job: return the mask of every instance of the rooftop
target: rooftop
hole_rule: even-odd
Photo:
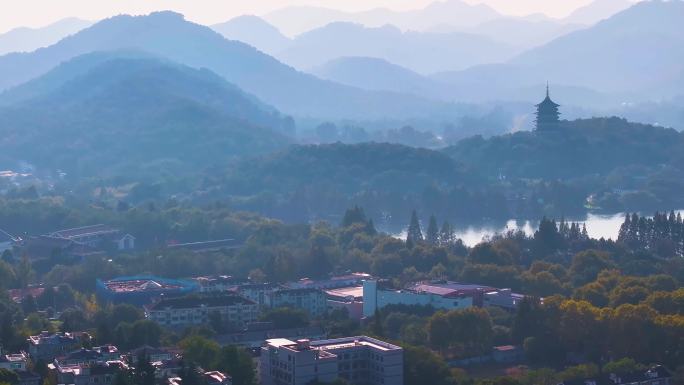
[[[326,293],[330,296],[339,297],[345,297],[363,298],[363,286],[353,286],[351,287],[345,287],[327,290],[326,289]]]
[[[126,277],[118,278],[102,282],[102,284],[107,290],[118,293],[145,292],[149,292],[169,290],[176,290],[186,288],[193,285],[197,285],[196,283],[150,276],[141,276],[137,277]]]
[[[89,236],[104,235],[118,233],[119,230],[104,224],[95,224],[97,225],[86,226],[74,228],[59,230],[49,234],[52,237],[71,239]]]
[[[495,291],[495,288],[483,285],[473,284],[469,284],[447,281],[434,281],[430,282],[423,282],[415,283],[406,289],[417,292],[433,294],[443,296],[451,296],[471,294],[475,292],[486,292]]]

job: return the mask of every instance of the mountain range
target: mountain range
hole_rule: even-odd
[[[144,16],[117,16],[100,22],[51,46],[29,53],[14,53],[0,57],[0,90],[12,87],[42,75],[62,62],[89,52],[128,49],[141,50],[195,68],[207,68],[267,103],[288,114],[308,117],[381,119],[390,116],[397,118],[419,116],[450,116],[457,115],[452,106],[412,96],[387,92],[370,92],[321,80],[311,75],[299,72],[250,46],[241,42],[227,40],[209,28],[186,21],[183,16],[172,12],[159,12]]]
[[[437,1],[422,9],[407,11],[398,11],[382,8],[356,13],[338,11],[320,7],[302,6],[285,8],[268,13],[261,17],[289,36],[295,36],[308,31],[319,28],[334,22],[346,22],[359,23],[368,27],[378,27],[388,24],[393,25],[403,30],[425,30],[435,26],[445,24],[462,27],[470,27],[502,17],[502,15],[484,4],[471,5],[459,0],[448,0],[444,1]]]
[[[133,52],[85,54],[62,64],[46,74],[0,95],[0,146],[3,160],[9,163],[13,159],[23,159],[33,164],[49,168],[58,168],[82,175],[106,175],[115,168],[118,173],[136,174],[147,167],[158,167],[162,170],[177,173],[224,162],[233,156],[269,152],[282,147],[291,141],[285,134],[295,131],[292,120],[206,69],[197,70],[145,54]]]
[[[275,55],[282,61],[302,70],[321,65],[328,61],[344,56],[356,56],[377,57],[421,73],[432,73],[452,69],[463,69],[480,64],[506,61],[519,51],[510,46],[481,36],[459,32],[443,33],[415,32],[403,32],[393,25],[371,28],[358,24],[337,22],[300,35],[289,44],[287,48]]]
[[[41,28],[34,28],[22,27],[13,29],[0,35],[0,56],[12,52],[30,52],[40,48],[48,46],[55,43],[65,37],[75,33],[91,25],[92,22],[75,18],[66,18]]]

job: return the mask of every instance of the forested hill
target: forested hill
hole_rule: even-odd
[[[337,143],[335,144],[295,146],[268,156],[243,160],[230,167],[224,177],[208,180],[206,188],[213,189],[212,197],[230,196],[235,198],[234,204],[242,208],[255,210],[282,218],[297,219],[336,214],[353,204],[359,204],[372,209],[373,215],[385,212],[405,214],[406,208],[419,205],[426,187],[438,185],[450,188],[466,184],[473,187],[480,184],[477,179],[462,170],[456,162],[440,152],[387,143],[366,143],[351,145]]]
[[[468,166],[480,173],[489,177],[524,178],[534,179],[539,178],[552,180],[584,177],[595,175],[605,176],[618,170],[637,167],[641,170],[668,166],[680,168],[684,165],[684,136],[676,130],[634,123],[618,118],[594,118],[572,121],[562,121],[560,129],[556,132],[519,132],[485,139],[479,136],[463,140],[453,146],[444,149],[444,153],[449,155],[458,162]]]
[[[68,172],[86,176],[100,176],[130,174],[148,168],[157,176],[164,171],[175,173],[200,169],[215,164],[222,164],[236,156],[271,152],[283,147],[290,141],[283,132],[294,131],[294,122],[208,70],[196,70],[166,61],[149,57],[135,57],[96,53],[72,60],[40,78],[0,96],[5,106],[0,109],[0,152],[8,164],[13,159],[21,159],[42,168],[62,168]]]

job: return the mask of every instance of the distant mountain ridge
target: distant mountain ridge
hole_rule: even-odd
[[[684,31],[681,27],[681,22],[684,18],[684,2],[655,0],[639,3],[589,28],[571,33],[556,39],[545,45],[525,52],[505,63],[478,66],[462,71],[437,74],[434,78],[451,84],[457,88],[470,88],[489,91],[490,95],[502,94],[502,90],[528,87],[544,79],[556,84],[564,84],[617,95],[624,100],[645,100],[671,97],[681,93],[684,70]]]
[[[227,40],[207,27],[185,21],[182,15],[170,12],[161,12],[145,16],[119,16],[104,20],[49,47],[25,54],[11,54],[0,57],[0,90],[20,84],[43,74],[62,62],[89,52],[128,49],[143,50],[195,68],[207,68],[267,103],[288,114],[312,117],[381,119],[390,116],[397,118],[417,116],[448,116],[454,113],[451,107],[443,103],[437,103],[412,96],[383,92],[370,92],[321,80],[307,74],[301,73],[252,47],[240,42]]]
[[[355,56],[380,58],[421,73],[430,73],[452,69],[463,69],[479,64],[504,61],[513,57],[519,51],[512,47],[481,36],[459,32],[443,33],[415,32],[403,32],[395,26],[390,25],[374,28],[366,27],[360,24],[337,22],[303,34],[294,39],[286,49],[276,55],[282,61],[302,70],[317,66],[340,57]]]
[[[86,175],[116,170],[120,173],[135,162],[142,166],[161,161],[169,163],[173,172],[186,172],[195,168],[223,162],[233,156],[269,152],[281,147],[291,141],[281,133],[294,130],[291,120],[207,70],[196,70],[161,59],[132,54],[92,53],[66,62],[44,76],[1,95],[4,107],[0,108],[0,129],[2,158],[21,159],[51,169],[56,167]]]
[[[291,40],[280,32],[278,29],[259,17],[251,15],[247,15],[234,18],[226,22],[212,25],[211,28],[225,37],[232,40],[237,40],[250,45],[272,56],[285,49],[291,44]]]
[[[0,56],[12,52],[30,52],[40,48],[48,46],[55,43],[63,38],[79,31],[93,24],[93,22],[74,18],[66,18],[41,28],[32,28],[22,27],[13,29],[0,35]]]
[[[462,27],[474,26],[481,23],[502,17],[502,15],[484,4],[471,5],[459,0],[446,0],[444,1],[437,1],[421,9],[410,11],[396,11],[380,8],[362,12],[345,12],[319,7],[302,6],[285,8],[265,14],[261,17],[279,29],[288,36],[293,37],[305,32],[321,27],[334,22],[345,22],[360,23],[368,27],[378,27],[388,24],[394,25],[404,30],[426,30],[436,25],[445,24]]]

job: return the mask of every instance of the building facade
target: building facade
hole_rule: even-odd
[[[220,322],[235,327],[244,327],[247,323],[255,321],[258,316],[258,305],[251,300],[235,295],[183,297],[162,299],[146,308],[146,317],[164,326],[171,327],[180,327],[193,325],[208,324],[213,317],[220,316]]]
[[[403,348],[365,336],[316,341],[277,339],[267,340],[261,351],[259,367],[260,383],[264,385],[306,385],[313,381],[326,382],[342,379],[354,385],[370,384],[375,385],[403,385]]]

